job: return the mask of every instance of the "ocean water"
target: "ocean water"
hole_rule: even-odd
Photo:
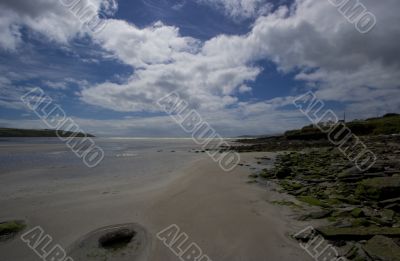
[[[81,167],[84,173],[87,167],[83,164],[82,160],[78,157],[68,148],[66,144],[57,138],[2,138],[0,141],[0,174],[30,168],[53,168],[69,166]],[[130,165],[147,165],[148,161],[168,159],[172,163],[181,161],[191,157],[194,151],[201,148],[190,139],[163,139],[141,138],[94,138],[96,145],[103,149],[105,153],[105,157],[96,169],[100,169],[107,168],[107,165],[126,162]]]
[[[107,187],[130,186],[134,189],[141,188],[160,181],[168,179],[196,160],[207,157],[206,153],[195,153],[200,147],[190,139],[149,139],[127,138],[94,138],[95,143],[104,150],[105,156],[99,165],[93,168],[88,168],[59,138],[2,138],[0,142],[0,196],[8,197],[14,194],[35,193],[46,191],[50,193],[56,191],[68,190],[72,188],[95,187],[102,186]]]

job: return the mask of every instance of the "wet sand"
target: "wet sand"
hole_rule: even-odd
[[[268,203],[273,197],[277,197],[276,192],[268,191],[264,188],[246,183],[250,171],[248,167],[239,167],[229,173],[222,171],[216,163],[203,154],[199,154],[183,166],[159,181],[152,180],[152,185],[140,186],[133,180],[104,184],[107,180],[96,181],[85,178],[74,178],[67,186],[52,180],[48,181],[40,180],[40,186],[48,191],[28,189],[32,184],[24,184],[24,180],[33,181],[43,170],[34,169],[0,175],[2,190],[7,188],[8,181],[17,191],[8,196],[2,191],[0,220],[15,219],[26,219],[29,227],[40,226],[53,237],[54,242],[60,244],[67,249],[85,234],[102,227],[130,223],[136,223],[146,228],[150,236],[148,260],[153,261],[180,260],[177,256],[159,240],[154,236],[161,230],[175,223],[190,237],[186,243],[195,242],[211,260],[228,261],[252,261],[269,260],[273,261],[312,260],[299,246],[297,242],[289,238],[289,234],[303,229],[307,226],[290,220],[290,210]],[[22,241],[17,238],[10,242],[0,244],[0,260],[41,260]],[[243,155],[242,160],[251,161],[257,154],[251,153]]]

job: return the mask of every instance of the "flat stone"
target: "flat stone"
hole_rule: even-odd
[[[378,235],[370,239],[364,247],[364,249],[367,253],[373,260],[390,261],[400,261],[400,247],[391,239],[387,237]]]
[[[388,205],[387,205],[383,208],[388,209],[390,209],[397,212],[400,212],[400,204],[398,203],[393,203]]]
[[[347,240],[354,240],[369,239],[376,235],[381,235],[391,237],[400,237],[400,228],[384,227],[371,226],[367,227],[345,227],[341,228],[330,226],[322,227],[317,229],[325,238],[330,239],[336,240],[340,239]]]
[[[383,206],[395,203],[400,203],[400,197],[396,197],[398,198],[395,198],[384,200],[380,202],[379,203],[380,206]]]
[[[377,200],[383,200],[398,197],[400,196],[400,177],[396,176],[391,177],[382,177],[367,179],[362,181],[359,185],[357,189],[357,194],[364,197]]]
[[[331,215],[333,211],[331,210],[323,210],[321,211],[313,212],[311,213],[300,217],[299,220],[306,221],[304,220],[315,219],[320,219],[325,218]]]

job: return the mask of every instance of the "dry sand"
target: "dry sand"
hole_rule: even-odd
[[[66,247],[71,245],[84,235],[101,227],[118,224],[137,223],[146,228],[151,236],[148,260],[153,261],[180,260],[174,253],[155,237],[156,233],[172,224],[178,225],[189,237],[188,242],[196,242],[212,261],[259,261],[268,260],[272,261],[313,260],[299,247],[298,243],[289,238],[289,234],[305,228],[306,224],[290,221],[290,209],[271,204],[267,201],[279,197],[276,193],[257,186],[245,183],[250,172],[249,167],[239,167],[229,173],[222,171],[217,164],[203,154],[186,167],[178,171],[168,181],[156,182],[151,186],[140,188],[127,185],[104,191],[104,184],[81,185],[86,189],[76,190],[60,189],[58,193],[39,193],[28,196],[0,199],[1,209],[0,220],[26,218],[30,228],[40,224],[53,238],[54,242]],[[0,261],[23,260],[41,260],[17,237],[12,242],[0,244]],[[242,156],[243,161],[252,161],[257,154],[249,153]],[[13,178],[5,176],[1,177],[3,181]],[[20,175],[34,175],[28,171]]]

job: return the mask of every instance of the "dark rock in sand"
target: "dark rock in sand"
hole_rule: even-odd
[[[11,220],[13,221],[0,222],[0,242],[2,242],[10,240],[14,238],[15,236],[26,228],[26,224],[24,221],[20,220]]]
[[[72,257],[74,261],[96,261],[100,260],[115,261],[125,261],[146,260],[150,247],[150,237],[145,229],[139,225],[131,223],[132,224],[126,224],[104,227],[91,232],[79,240],[70,247],[68,252],[68,256]]]

